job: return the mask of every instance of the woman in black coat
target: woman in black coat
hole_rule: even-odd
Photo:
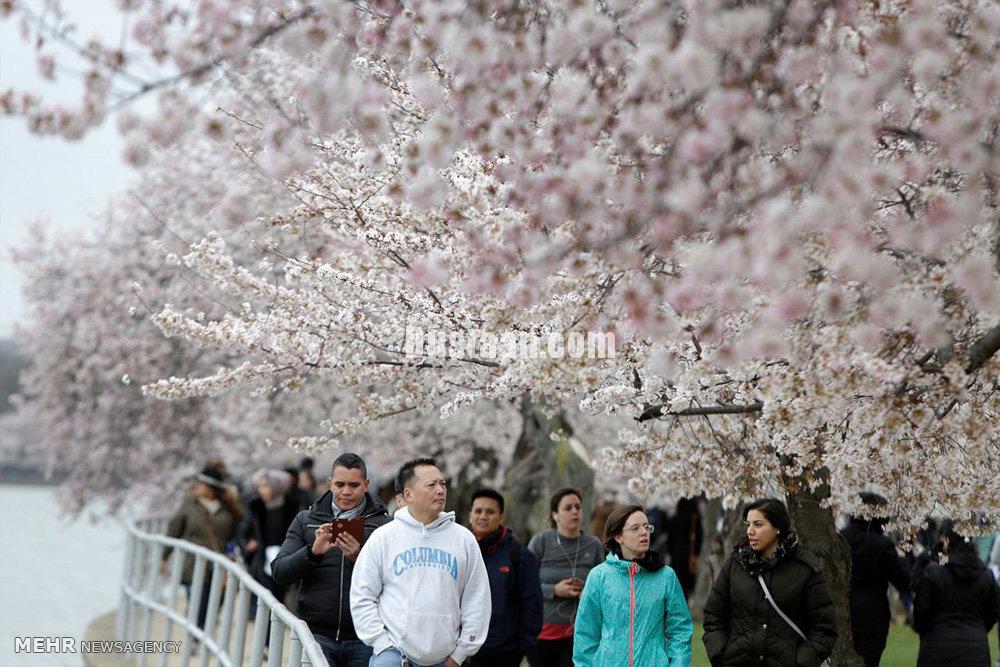
[[[704,642],[712,667],[747,665],[766,665],[770,667],[818,667],[832,652],[837,636],[834,606],[817,558],[800,546],[787,510],[781,501],[769,498],[756,501],[747,506],[744,513],[747,533],[727,560],[715,582],[704,610]],[[776,604],[795,624],[804,635],[805,640],[782,618],[766,598],[758,577],[762,577]]]
[[[245,528],[247,560],[247,568],[253,577],[267,588],[282,603],[288,587],[278,585],[272,576],[270,565],[280,549],[289,527],[299,510],[298,504],[290,494],[293,479],[286,471],[271,469],[261,469],[254,474],[251,481],[257,492],[256,497],[249,503],[247,521]],[[256,613],[256,595],[251,602],[251,617]]]
[[[918,558],[912,576],[914,596],[914,630],[920,634],[920,647],[917,667],[941,667],[959,665],[966,667],[990,667],[990,655],[987,635],[1000,614],[1000,591],[992,574],[978,557],[974,542],[967,540],[950,527],[945,529],[940,545],[931,551],[934,556],[941,554],[937,563],[932,561],[927,551]]]

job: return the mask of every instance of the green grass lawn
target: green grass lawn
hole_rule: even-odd
[[[880,667],[913,667],[916,663],[919,647],[919,636],[908,626],[894,623],[890,628],[886,649],[881,660]],[[692,667],[709,667],[709,662],[707,658],[702,640],[702,629],[701,624],[696,624],[693,645],[693,652]],[[997,633],[995,628],[989,635],[992,656],[995,660],[1000,653],[997,643]]]

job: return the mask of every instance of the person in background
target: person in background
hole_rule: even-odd
[[[1000,590],[992,574],[977,556],[975,543],[957,532],[952,525],[946,524],[940,535],[940,541],[932,550],[922,553],[918,558],[912,574],[914,601],[913,629],[921,636],[917,667],[990,667],[988,634],[1000,615]]]
[[[316,479],[313,472],[314,468],[314,460],[310,457],[304,457],[300,462],[297,475],[298,483],[298,487],[302,496],[302,500],[310,505],[321,495],[319,492]]]
[[[787,509],[779,499],[765,498],[748,504],[744,511],[746,534],[723,565],[704,608],[703,639],[708,657],[713,667],[759,664],[769,667],[818,667],[831,655],[837,636],[835,607],[817,558],[800,546]]]
[[[602,542],[594,536],[582,532],[582,494],[578,489],[567,487],[555,492],[550,501],[550,529],[534,536],[527,546],[538,562],[544,604],[542,629],[535,647],[527,653],[530,667],[571,667],[573,659],[573,630],[580,597],[590,570],[604,561],[606,553]]]
[[[277,584],[272,575],[272,562],[278,553],[288,530],[298,511],[298,505],[287,496],[292,480],[288,473],[275,469],[260,469],[250,478],[257,494],[249,504],[244,529],[247,568],[253,577],[272,593],[278,601],[283,603],[287,587]],[[251,619],[256,615],[257,596],[252,596],[250,610]]]
[[[168,537],[182,539],[224,555],[227,553],[227,544],[236,537],[243,514],[235,489],[225,484],[223,472],[212,466],[206,466],[195,478],[193,487],[169,522],[166,533]],[[208,564],[198,602],[197,626],[204,629],[208,608],[208,602],[213,568]],[[194,557],[188,554],[183,565],[181,579],[188,593],[188,604],[191,604]],[[161,569],[166,570],[166,563],[172,552],[172,547],[166,547],[163,552]]]
[[[885,518],[852,517],[840,533],[849,544],[852,556],[850,600],[850,612],[852,635],[855,649],[868,667],[878,667],[887,639],[891,616],[887,593],[889,582],[901,593],[908,593],[910,589],[910,575],[906,562],[897,551],[895,543],[884,533]],[[886,500],[875,494],[867,492],[861,494],[862,503],[873,511],[886,504]]]
[[[605,562],[593,569],[587,579],[576,619],[573,660],[575,667],[602,667],[616,665],[631,667],[689,667],[691,663],[691,642],[694,626],[681,585],[672,568],[666,566],[661,555],[650,549],[650,538],[654,529],[640,505],[629,505],[612,511],[606,523],[604,544],[609,553]]]
[[[298,511],[308,510],[312,505],[315,499],[312,494],[304,490],[299,487],[299,469],[294,466],[287,466],[282,469],[291,477],[291,484],[289,489],[286,493],[287,498],[297,506]]]
[[[369,667],[458,667],[477,652],[486,640],[491,614],[489,581],[478,545],[472,532],[454,522],[454,513],[445,511],[447,489],[444,477],[432,458],[420,458],[405,463],[399,471],[407,506],[397,511],[392,521],[373,533],[360,552],[351,585],[351,610],[358,636],[375,651]]]
[[[272,564],[273,576],[277,584],[284,586],[299,582],[297,605],[298,616],[306,622],[321,647],[330,667],[366,667],[372,650],[359,639],[350,608],[350,586],[355,573],[355,561],[362,545],[348,533],[333,538],[333,522],[338,519],[346,520],[360,518],[364,521],[364,539],[368,540],[376,529],[388,523],[389,519],[384,503],[370,492],[365,462],[355,453],[343,453],[334,461],[328,482],[331,489],[318,499],[310,509],[298,513],[289,529],[279,552]]]
[[[531,552],[517,541],[513,534],[504,524],[504,498],[496,489],[478,489],[472,494],[469,524],[479,544],[490,583],[492,611],[489,630],[485,643],[468,664],[472,667],[519,667],[527,651],[534,646],[542,626],[542,595],[536,562]]]
[[[408,504],[404,495],[404,485],[398,473],[393,477],[394,485],[395,498],[394,499],[397,510],[404,508]]]
[[[702,547],[703,535],[702,518],[698,498],[683,498],[678,501],[675,512],[668,522],[668,537],[667,542],[670,558],[670,563],[680,582],[686,599],[690,598],[695,585],[699,558]]]

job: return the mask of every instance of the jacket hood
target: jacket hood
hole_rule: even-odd
[[[968,580],[973,580],[981,576],[986,567],[975,553],[964,552],[949,553],[947,564],[944,566],[949,569],[957,579]]]
[[[480,546],[489,555],[496,553],[499,548],[508,542],[513,539],[513,531],[502,524],[499,529],[495,532],[477,539]]]
[[[429,524],[425,525],[413,518],[409,511],[409,507],[405,507],[396,511],[394,515],[394,519],[409,527],[422,531],[425,534],[439,530],[447,524],[455,522],[455,512],[440,512],[437,518]]]
[[[748,543],[742,542],[736,547],[734,555],[736,560],[750,575],[755,577],[770,569],[772,569],[784,560],[798,555],[800,544],[798,536],[794,530],[780,535],[777,545],[770,556],[766,558],[758,552],[753,550]]]
[[[369,491],[365,495],[364,503],[365,507],[361,515],[365,518],[376,515],[388,515],[387,508],[382,500]],[[332,516],[333,510],[333,492],[328,490],[314,502],[309,511],[310,513],[314,513]]]
[[[642,559],[632,560],[621,558],[612,552],[607,554],[606,562],[613,567],[620,569],[627,572],[631,568],[633,564],[637,564],[644,570],[650,572],[655,572],[663,568],[665,565],[663,558],[657,551],[648,550]]]

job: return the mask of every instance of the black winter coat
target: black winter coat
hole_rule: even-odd
[[[316,501],[310,509],[298,513],[291,525],[280,551],[271,565],[273,578],[280,587],[300,582],[297,603],[298,616],[304,620],[313,632],[337,641],[357,639],[350,611],[350,590],[354,561],[346,558],[341,550],[335,547],[318,559],[311,558],[309,550],[315,538],[315,528],[305,528],[312,524],[318,525],[332,521],[332,493],[328,491]],[[373,531],[390,521],[385,504],[369,492],[365,499],[365,507],[362,514],[365,518],[364,536],[366,541]]]
[[[852,634],[855,647],[868,664],[878,664],[878,658],[885,646],[891,618],[887,592],[889,582],[900,592],[910,591],[910,575],[905,560],[898,555],[893,541],[885,535],[879,522],[853,518],[841,532],[851,548],[852,560],[850,606]]]
[[[269,511],[260,497],[255,497],[249,502],[243,530],[245,543],[255,539],[258,545],[257,549],[252,552],[247,552],[247,568],[255,579],[259,581],[263,581],[266,552],[266,547],[282,544],[288,530],[298,513],[300,508],[293,498],[288,496],[278,512]],[[275,538],[280,532],[280,538]]]
[[[764,568],[762,575],[777,604],[808,637],[804,642],[775,611],[765,597],[757,578],[748,572],[738,549],[728,558],[716,580],[704,609],[704,641],[709,659],[714,667],[765,665],[769,667],[818,667],[832,652],[837,635],[834,605],[818,561],[813,555],[793,542],[786,552]]]
[[[942,667],[956,665],[990,667],[988,633],[1000,615],[1000,591],[992,574],[973,552],[957,552],[951,554],[946,565],[930,562],[925,552],[918,560],[913,570],[914,616],[913,628],[921,635],[917,667]]]

